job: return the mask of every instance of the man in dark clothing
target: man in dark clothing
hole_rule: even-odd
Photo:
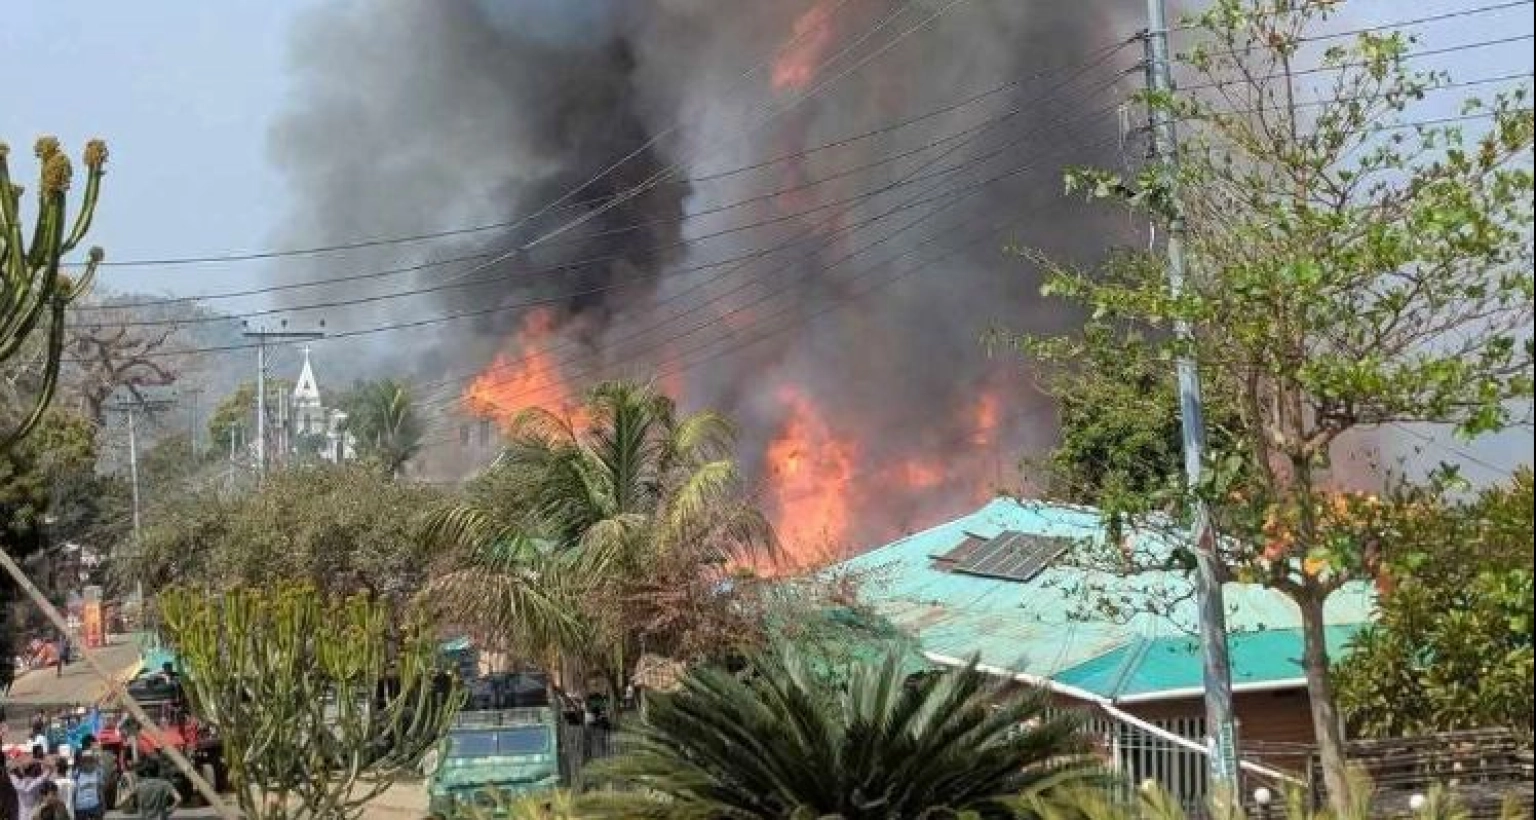
[[[172,813],[181,804],[181,797],[172,784],[163,778],[161,766],[151,759],[141,768],[134,794],[136,807],[139,815],[144,820],[169,820]]]

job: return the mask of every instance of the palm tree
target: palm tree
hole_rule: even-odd
[[[1093,770],[1085,757],[1075,717],[1047,713],[1047,696],[1031,689],[1005,693],[973,666],[909,681],[896,654],[881,663],[855,666],[845,692],[826,689],[803,658],[791,652],[756,665],[756,676],[744,680],[714,667],[690,672],[676,694],[651,696],[644,718],[632,733],[634,750],[599,767],[621,789],[582,799],[583,818],[696,818],[700,820],[795,820],[817,818],[848,820],[935,820],[968,816],[984,820],[1018,817],[1025,793],[1038,794],[1060,785],[1082,782]]]
[[[430,584],[426,594],[488,633],[506,636],[532,650],[596,660],[614,678],[638,655],[633,606],[639,597],[624,593],[659,566],[691,561],[702,572],[718,571],[733,559],[773,551],[776,543],[764,516],[749,502],[730,454],[735,432],[727,420],[711,412],[679,417],[672,400],[647,385],[608,381],[592,388],[575,411],[564,414],[541,408],[526,409],[509,424],[509,445],[467,499],[436,512],[431,522],[433,535],[459,548],[462,560],[455,570]]]
[[[347,414],[344,429],[356,438],[358,455],[375,462],[386,475],[397,478],[407,462],[420,450],[423,433],[423,426],[408,387],[392,378],[359,385],[345,404]]]

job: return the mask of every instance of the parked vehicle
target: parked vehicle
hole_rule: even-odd
[[[429,809],[434,817],[452,817],[457,806],[468,804],[493,812],[508,799],[555,789],[560,783],[560,712],[551,705],[550,686],[543,675],[518,674],[492,677],[471,682],[469,700],[424,766],[428,774]]]

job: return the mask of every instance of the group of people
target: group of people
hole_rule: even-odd
[[[11,766],[7,774],[17,797],[17,820],[102,820],[109,806],[110,785],[115,776],[115,763],[111,756],[99,754],[93,737],[87,737],[75,759],[47,754],[42,747],[34,747],[31,760]],[[141,760],[135,771],[133,799],[138,816],[147,820],[168,820],[181,802],[180,795],[167,776],[167,768],[157,756]]]
[[[46,754],[70,757],[70,750],[79,748],[84,737],[88,735],[98,735],[101,730],[101,718],[99,710],[76,706],[71,708],[47,710],[33,715],[30,726],[30,746],[43,748]]]
[[[40,746],[34,746],[31,759],[14,763],[7,771],[11,785],[17,796],[17,820],[100,820],[106,813],[106,798],[109,774],[101,762],[92,744],[73,759],[59,755],[50,755]]]

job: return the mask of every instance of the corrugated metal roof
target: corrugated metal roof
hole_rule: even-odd
[[[1083,540],[1102,538],[1099,515],[1091,510],[999,497],[973,513],[861,555],[841,565],[862,579],[863,598],[899,627],[915,635],[926,653],[954,658],[978,656],[985,665],[1052,680],[1106,697],[1149,694],[1200,686],[1200,656],[1193,640],[1196,612],[1187,577],[1178,570],[1147,572],[1128,577],[1065,565],[1061,559],[1026,583],[943,571],[933,566],[932,556],[945,553],[971,534],[988,539],[1006,530]],[[1299,609],[1281,594],[1255,585],[1230,584],[1225,587],[1235,684],[1260,684],[1302,678]],[[1369,588],[1358,584],[1335,593],[1327,604],[1330,642],[1339,645],[1371,616]],[[1163,609],[1167,614],[1150,614],[1149,608]]]

